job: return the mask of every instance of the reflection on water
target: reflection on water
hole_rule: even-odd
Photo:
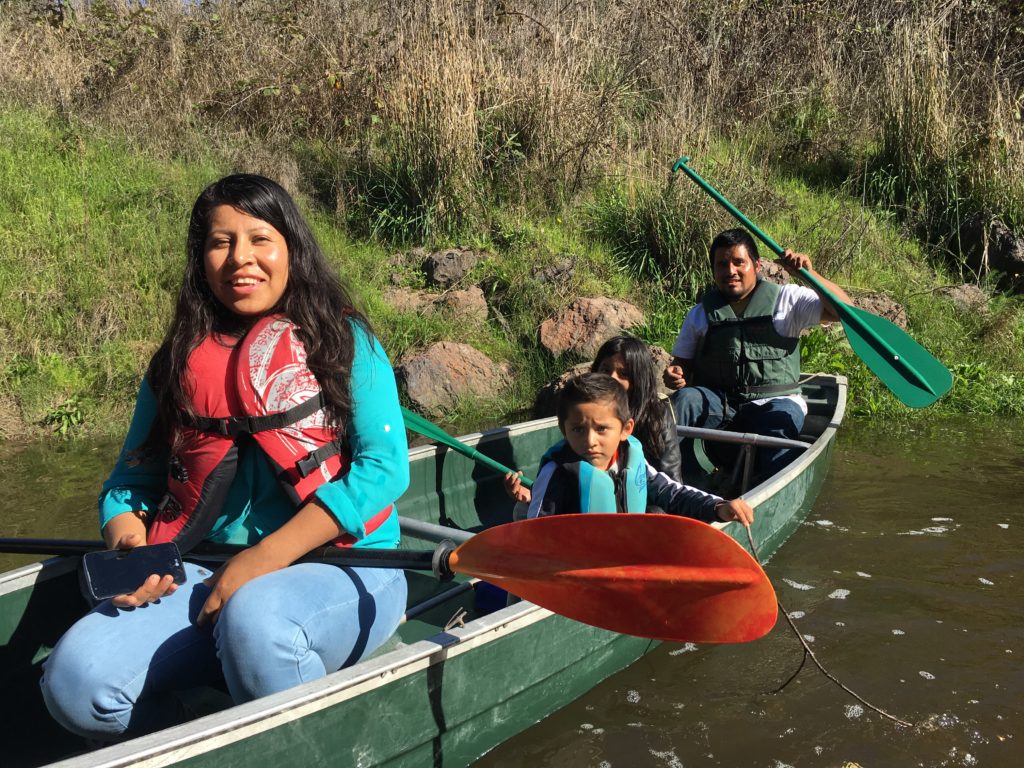
[[[783,620],[767,638],[744,646],[664,645],[573,704],[485,756],[476,768],[530,765],[623,768],[637,766],[762,766],[766,768],[846,766],[1018,766],[1024,758],[1024,513],[1016,496],[1024,478],[1024,425],[975,424],[964,421],[886,435],[866,426],[842,429],[831,472],[813,512],[767,567],[779,596],[818,657],[834,675],[873,704],[919,726],[906,730],[859,704],[807,663],[794,682],[778,694],[770,694],[799,667],[802,649]]]
[[[4,481],[5,499],[0,511],[0,537],[31,537],[55,539],[99,539],[97,499],[101,484],[112,467],[120,446],[112,444],[97,445],[71,442],[38,444],[25,447],[0,446],[0,467]],[[0,569],[5,570],[37,560],[39,557],[4,555],[0,552]]]
[[[979,424],[963,421],[886,434],[866,426],[841,429],[833,467],[813,513],[766,568],[782,601],[823,663],[853,690],[894,715],[921,725],[904,730],[856,702],[808,664],[782,693],[770,694],[799,667],[802,650],[783,621],[763,640],[739,647],[666,644],[565,709],[485,756],[477,768],[527,765],[624,768],[639,766],[865,766],[1018,766],[1024,756],[1024,665],[1024,516],[1016,492],[1024,480],[1024,425]],[[96,538],[96,494],[114,459],[118,446],[49,446],[0,452],[8,499],[0,515],[0,536]],[[32,558],[0,555],[4,570]]]

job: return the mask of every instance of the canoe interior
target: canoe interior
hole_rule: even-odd
[[[67,627],[87,610],[77,588],[77,558],[62,558],[0,575],[0,685],[5,693],[0,709],[3,766],[39,766],[81,755],[66,766],[134,764],[145,747],[164,755],[153,764],[227,767],[288,764],[431,765],[462,766],[586,692],[603,679],[636,660],[656,644],[581,625],[524,603],[507,607],[503,596],[492,591],[460,588],[461,578],[441,584],[428,574],[408,572],[410,608],[444,591],[451,597],[403,624],[394,638],[369,659],[325,679],[269,698],[281,709],[317,697],[334,702],[220,746],[187,747],[175,752],[161,741],[196,739],[205,726],[212,732],[231,733],[239,719],[260,721],[262,700],[231,709],[224,693],[212,689],[193,693],[193,702],[211,713],[188,724],[111,748],[89,752],[89,744],[54,725],[43,707],[38,687],[41,663]],[[845,380],[818,376],[803,385],[810,411],[804,435],[816,443],[787,469],[744,494],[756,509],[755,537],[762,561],[767,560],[808,512],[827,469],[834,433],[845,407]],[[471,531],[510,521],[513,504],[505,495],[500,475],[444,447],[425,446],[411,450],[411,486],[397,505],[402,516]],[[500,463],[534,472],[542,453],[559,437],[556,424],[549,418],[463,438]],[[429,548],[434,545],[404,537],[404,548]],[[746,545],[733,525],[724,529]],[[365,680],[390,677],[386,683]]]

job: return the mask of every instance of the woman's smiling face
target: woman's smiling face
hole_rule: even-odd
[[[277,306],[287,287],[289,272],[288,248],[284,236],[267,222],[249,215],[229,205],[220,205],[213,209],[204,246],[204,262],[206,278],[214,297],[228,309],[241,316],[261,316]]]

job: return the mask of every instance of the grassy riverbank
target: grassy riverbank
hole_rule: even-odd
[[[771,3],[688,0],[669,10],[656,3],[585,2],[559,14],[541,2],[510,6],[437,0],[371,9],[335,0],[120,4],[14,3],[0,0],[0,94],[0,435],[116,433],[123,429],[140,375],[165,326],[181,267],[185,223],[194,194],[220,173],[245,169],[275,176],[298,195],[328,250],[366,305],[392,357],[440,338],[468,342],[513,368],[513,387],[500,402],[468,404],[451,418],[463,424],[497,421],[528,406],[538,385],[573,361],[552,360],[536,346],[538,323],[577,294],[629,298],[648,312],[643,337],[668,347],[706,275],[704,249],[711,234],[732,222],[685,179],[669,179],[668,167],[685,149],[698,169],[778,241],[811,254],[818,269],[856,293],[882,292],[906,306],[911,334],[955,370],[955,390],[930,411],[1024,414],[1024,330],[1020,302],[966,271],[956,238],[964,222],[982,215],[1024,232],[1023,23],[1014,3],[972,1],[950,13],[946,4],[895,2],[882,9],[854,0],[781,7]],[[422,276],[389,260],[393,253],[419,245],[471,245],[490,254],[468,278],[485,288],[492,316],[480,326],[395,310],[381,300],[387,286],[422,287]],[[838,371],[852,377],[853,413],[912,419],[861,366],[837,333],[814,333],[808,340],[804,369]],[[989,299],[979,312],[958,310],[938,289],[978,281]],[[575,266],[568,283],[545,283],[536,277],[546,265],[567,261]]]

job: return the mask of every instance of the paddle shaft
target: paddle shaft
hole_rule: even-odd
[[[432,571],[440,577],[449,578],[453,573],[448,563],[450,555],[455,548],[453,541],[440,542],[434,550],[415,550],[324,547],[303,557],[302,562],[324,562],[355,567],[387,568]],[[97,540],[75,540],[28,538],[0,538],[0,552],[11,554],[54,555],[82,555],[88,552],[108,549],[105,542]],[[196,556],[211,555],[234,555],[247,548],[243,545],[237,545],[203,542],[190,551]]]
[[[856,325],[860,334],[867,337],[887,355],[890,363],[898,367],[917,384],[936,396],[939,395],[926,378],[914,366],[895,350],[889,342],[860,320],[852,309],[838,298],[804,267],[798,270],[800,277],[831,303],[844,324]],[[784,253],[784,249],[727,200],[721,193],[712,186],[688,165],[689,158],[684,156],[678,159],[673,166],[673,172],[681,170],[719,204],[756,236],[780,258]]]
[[[444,541],[453,541],[458,544],[470,539],[474,534],[470,531],[399,516],[399,521],[402,534],[414,538],[435,543],[440,543]],[[17,542],[35,541],[39,549],[35,550],[26,549],[17,551],[9,550],[13,553],[34,554],[80,554],[79,545],[92,543],[73,539],[74,550],[67,552],[55,551],[49,544],[57,544],[64,540],[0,538],[4,545],[0,546],[0,551],[4,551],[3,546],[16,546]],[[221,553],[234,555],[234,551]]]
[[[406,426],[412,431],[445,445],[475,461],[503,474],[514,472],[513,470],[497,461],[483,454],[473,447],[466,444],[449,435],[443,430],[424,418],[402,407],[402,413]],[[522,476],[520,482],[527,488],[532,488],[532,480]]]
[[[475,535],[470,531],[399,516],[400,527],[402,535],[435,543],[439,543],[446,540],[450,540],[460,544]]]

